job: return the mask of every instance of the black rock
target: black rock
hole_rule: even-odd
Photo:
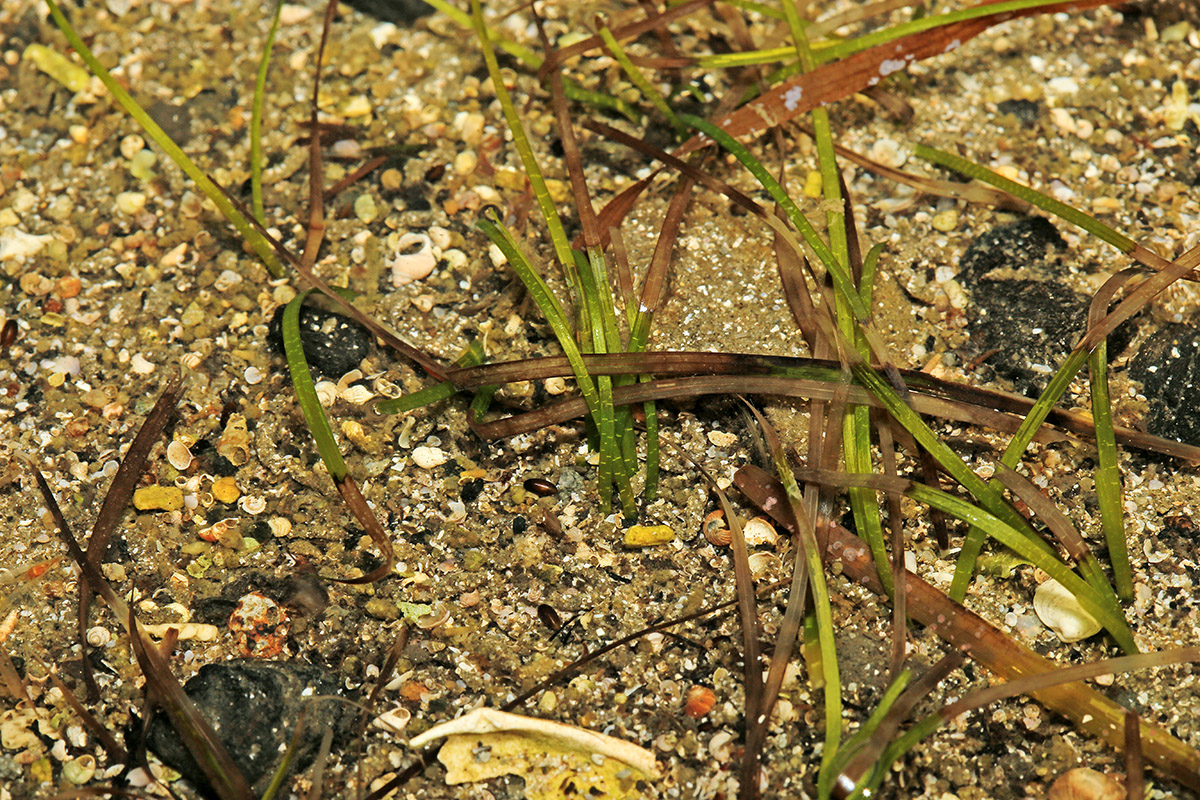
[[[435,9],[423,0],[344,0],[345,4],[350,6],[363,13],[374,17],[385,22],[390,22],[397,25],[410,25],[417,20],[432,13]]]
[[[1031,127],[1036,123],[1041,111],[1041,103],[1025,99],[1008,99],[997,104],[997,110],[1002,114],[1011,114],[1025,127]]]
[[[1045,218],[1033,216],[1024,218],[1009,224],[995,227],[975,238],[960,260],[961,281],[986,277],[991,270],[1002,268],[1037,267],[1043,262],[1050,246],[1065,247],[1065,243],[1055,227]]]
[[[1047,385],[1052,374],[1083,335],[1090,299],[1056,283],[1041,281],[1012,279],[1008,280],[980,280],[971,287],[972,304],[969,308],[971,339],[971,349],[980,354],[996,350],[984,360],[999,376],[1012,382],[1016,390],[1030,397],[1036,397]],[[1127,321],[1109,336],[1108,351],[1110,359],[1122,352],[1131,341],[1136,328]]]
[[[306,306],[301,308],[299,315],[300,339],[310,369],[332,380],[336,380],[358,366],[362,359],[370,353],[374,336],[356,321],[332,312]],[[269,328],[269,341],[278,353],[283,354],[282,327],[283,306],[272,318]]]
[[[1142,383],[1144,395],[1149,402],[1150,409],[1146,422],[1147,431],[1154,435],[1200,446],[1200,329],[1188,325],[1176,323],[1165,325],[1141,345],[1137,353],[1130,361],[1130,377]]]
[[[323,671],[302,662],[266,662],[235,661],[204,666],[183,688],[215,731],[257,795],[261,795],[270,782],[293,735],[302,706],[305,710],[304,727],[293,761],[292,771],[302,770],[313,762],[325,729],[333,728],[336,741],[344,740],[353,716],[345,703],[329,700],[313,701],[312,697],[338,694],[340,685]],[[163,711],[150,724],[146,745],[206,796],[215,796],[204,775]]]

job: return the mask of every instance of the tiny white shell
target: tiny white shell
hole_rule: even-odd
[[[393,286],[400,287],[428,276],[436,268],[437,260],[434,254],[432,241],[428,235],[409,232],[401,235],[396,245],[397,255],[385,264],[391,269]],[[416,252],[404,253],[415,245],[422,245]]]
[[[544,387],[546,392],[551,395],[562,395],[566,390],[566,383],[564,379],[560,377],[551,377],[544,380]]]
[[[102,626],[95,626],[87,630],[86,639],[89,644],[95,647],[102,647],[112,640],[111,634],[109,630]]]
[[[340,394],[341,399],[354,405],[361,405],[371,400],[376,395],[368,388],[360,384],[356,384],[348,387]]]
[[[1035,592],[1033,603],[1035,612],[1041,621],[1049,628],[1064,642],[1071,643],[1085,639],[1100,631],[1102,626],[1086,611],[1082,608],[1077,599],[1060,583],[1051,578],[1040,585]]]
[[[319,401],[323,407],[331,407],[337,399],[338,390],[336,384],[327,380],[323,380],[316,383],[314,389]]]
[[[415,464],[423,469],[432,469],[445,463],[449,460],[448,455],[438,447],[421,446],[414,449],[412,453],[412,459]]]
[[[268,521],[268,527],[273,535],[277,537],[284,537],[288,536],[292,529],[293,525],[289,519],[282,517],[275,517]]]
[[[759,516],[747,521],[743,527],[744,537],[747,545],[774,545],[778,539],[778,535],[772,524],[764,517]]]
[[[244,380],[249,385],[255,385],[261,382],[264,376],[262,370],[255,366],[251,365],[246,368],[244,372]]]
[[[96,771],[97,765],[96,759],[88,753],[64,763],[61,776],[69,782],[76,785],[85,784],[92,779]]]
[[[186,470],[190,465],[193,457],[187,445],[178,440],[172,440],[167,447],[167,459],[170,464],[181,472]]]
[[[238,503],[239,508],[247,514],[256,515],[265,510],[266,506],[266,499],[260,496],[243,496]]]
[[[375,726],[387,732],[400,735],[411,719],[411,712],[402,706],[398,706],[382,714],[372,722]]]

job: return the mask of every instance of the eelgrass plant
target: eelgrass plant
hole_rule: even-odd
[[[954,602],[964,597],[986,538],[993,538],[1062,583],[1125,651],[1138,649],[1117,600],[1129,598],[1132,583],[1122,523],[1116,442],[1138,440],[1114,427],[1107,397],[1104,337],[1154,295],[1200,263],[1196,250],[1170,263],[1079,211],[950,154],[918,146],[916,155],[999,188],[1084,228],[1158,273],[1138,284],[1111,313],[1107,308],[1123,277],[1097,296],[1087,332],[1036,402],[1022,406],[1010,397],[991,409],[1013,435],[992,481],[980,479],[923,418],[953,404],[930,405],[932,381],[896,368],[872,323],[870,312],[877,248],[862,258],[840,178],[833,132],[825,105],[876,83],[913,61],[940,53],[1012,16],[1100,5],[1100,1],[1011,0],[913,20],[842,40],[799,16],[793,4],[733,3],[780,21],[792,43],[784,47],[702,58],[694,62],[707,70],[767,63],[782,65],[735,108],[707,119],[678,113],[621,42],[709,5],[692,0],[636,23],[599,27],[598,35],[541,56],[490,31],[478,0],[467,14],[438,0],[434,4],[461,24],[473,27],[570,295],[559,299],[515,233],[497,216],[483,217],[478,225],[503,253],[554,331],[567,362],[483,365],[479,347],[468,348],[454,371],[398,346],[444,383],[389,405],[393,411],[446,396],[456,388],[479,391],[471,412],[478,432],[494,434],[585,415],[600,456],[599,495],[607,506],[615,495],[627,517],[636,512],[632,481],[637,461],[630,404],[706,392],[800,395],[815,401],[809,464],[797,469],[777,436],[768,433],[781,484],[776,489],[761,475],[738,473],[741,489],[795,532],[796,556],[785,618],[765,683],[757,664],[757,612],[743,548],[734,554],[746,665],[747,760],[742,775],[742,797],[756,796],[765,726],[793,645],[803,635],[814,685],[825,684],[824,746],[818,784],[819,796],[858,796],[877,789],[890,763],[945,718],[936,716],[900,735],[900,713],[937,681],[937,671],[914,683],[903,667],[904,628],[897,624],[892,686],[858,732],[843,738],[839,672],[819,532],[834,529],[829,508],[813,500],[824,490],[845,490],[862,541],[836,531],[844,561],[856,579],[892,597],[899,624],[908,616],[928,626],[1007,679],[1049,667]],[[676,230],[692,184],[713,185],[765,220],[792,264],[788,300],[817,359],[803,363],[725,359],[722,354],[657,354],[645,352],[669,257],[657,254],[636,307],[627,268],[619,263],[615,294],[604,244],[650,180],[640,180],[607,209],[594,216],[566,99],[638,116],[629,105],[561,79],[560,66],[571,56],[602,49],[611,55],[650,106],[681,136],[687,127],[699,133],[661,160],[685,175],[671,207]],[[1075,530],[1014,471],[1047,420],[1082,426],[1095,434],[1100,462],[1096,485],[1114,578],[1113,585]],[[569,241],[496,60],[497,46],[548,78],[582,233],[576,247]],[[204,177],[110,77],[104,83],[123,106],[217,204],[275,273],[279,254],[339,302],[347,303],[310,275],[321,238],[320,138],[313,98],[309,240],[300,259],[283,252],[265,233],[260,178],[250,216]],[[949,597],[904,574],[895,499],[901,495],[969,524]],[[781,125],[810,114],[825,204],[824,237],[785,188],[739,138]],[[284,312],[284,339],[297,396],[334,483],[387,556],[387,536],[350,478],[304,362],[296,325],[303,293]],[[540,368],[575,376],[582,399],[518,423],[518,418],[478,422],[493,387],[534,376]],[[685,159],[713,141],[738,159],[783,212],[778,219]],[[1111,742],[1118,713],[1081,689],[1053,691],[1045,678],[1034,696]],[[888,451],[899,436],[902,431],[970,496],[897,475],[891,452],[873,462],[872,436]],[[1092,420],[1087,424],[1053,408],[1085,362],[1092,373]],[[1135,721],[1132,728],[1177,778],[1193,752]],[[817,258],[813,278],[832,284],[832,303],[814,303],[799,272],[810,251]],[[647,407],[647,494],[653,493],[655,407]],[[1051,545],[1004,495],[1023,500],[1058,540]],[[878,495],[888,495],[892,542],[885,541]],[[97,74],[107,75],[72,31],[67,37]],[[1151,653],[1121,665],[1166,663]],[[258,95],[266,75],[268,45],[260,65]],[[682,377],[650,380],[673,366]],[[387,564],[361,580],[380,578],[391,566]],[[70,28],[49,0],[59,27]],[[721,495],[732,525],[733,509]]]

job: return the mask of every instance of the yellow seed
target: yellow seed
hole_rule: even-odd
[[[232,476],[227,476],[221,478],[213,483],[212,488],[212,493],[215,499],[226,504],[230,504],[237,501],[241,493]]]
[[[660,545],[671,541],[676,537],[673,529],[665,525],[647,526],[638,525],[630,527],[624,534],[624,545],[628,547],[646,547]]]
[[[73,92],[78,92],[87,88],[90,81],[90,75],[86,69],[74,63],[64,55],[41,44],[30,44],[24,52],[23,57],[29,60],[42,71],[68,89]]]
[[[142,511],[149,510],[174,511],[182,509],[184,500],[182,491],[179,487],[154,485],[139,488],[135,491],[133,500],[135,508]]]
[[[806,176],[803,191],[806,196],[813,199],[819,198],[822,193],[822,176],[818,170],[810,170]]]

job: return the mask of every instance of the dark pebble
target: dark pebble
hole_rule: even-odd
[[[1130,377],[1143,385],[1142,392],[1149,402],[1149,413],[1145,421],[1147,431],[1154,435],[1200,446],[1200,329],[1188,325],[1175,323],[1165,325],[1141,345],[1136,354],[1130,361]]]
[[[1035,101],[1024,99],[1008,99],[997,104],[997,109],[1000,114],[1011,114],[1025,127],[1031,127],[1036,123],[1041,112],[1041,104]]]
[[[357,367],[371,351],[373,336],[369,331],[353,320],[335,313],[316,308],[302,307],[299,316],[300,338],[310,369],[332,380],[336,380]],[[284,353],[281,327],[283,310],[281,306],[272,319],[269,329],[269,340],[273,348],[280,354]]]
[[[477,479],[470,479],[460,484],[460,498],[462,502],[466,504],[473,503],[482,493],[485,487],[485,483],[481,480]]]
[[[184,685],[184,690],[215,731],[257,796],[261,795],[271,780],[292,737],[302,707],[306,708],[304,726],[292,766],[293,772],[302,770],[313,762],[325,729],[333,728],[336,742],[344,741],[354,715],[345,712],[346,704],[332,701],[313,702],[304,695],[339,695],[339,685],[332,675],[302,662],[260,662],[234,661],[203,666],[197,674]],[[198,765],[171,725],[165,713],[159,713],[149,728],[147,744],[165,763],[178,771],[195,787],[208,797],[216,797]]]
[[[982,362],[994,370],[998,376],[1011,382],[1017,391],[1034,398],[1047,386],[1051,376],[1082,336],[1090,299],[1050,281],[1015,280],[981,280],[971,287],[972,302],[968,310],[971,335],[970,347],[977,355],[996,350]],[[1126,349],[1136,328],[1127,321],[1109,336],[1108,352],[1110,359]]]
[[[975,238],[964,253],[960,261],[961,282],[986,277],[988,272],[1000,268],[1038,267],[1043,263],[1050,247],[1065,247],[1066,243],[1052,224],[1045,217],[1024,217],[1015,222],[995,227]]]
[[[350,6],[363,13],[385,22],[390,22],[397,25],[410,25],[417,20],[432,13],[435,9],[423,0],[344,0],[345,4]]]

